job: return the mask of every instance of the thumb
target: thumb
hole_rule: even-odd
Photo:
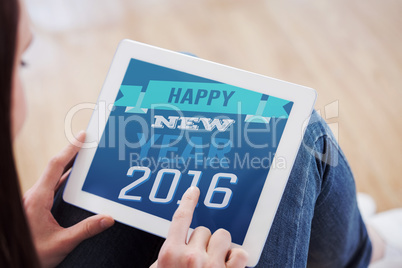
[[[152,268],[157,268],[158,264],[157,266],[158,261],[157,260],[149,267]]]
[[[73,249],[80,243],[84,240],[96,235],[104,231],[110,227],[114,224],[114,220],[112,217],[105,215],[96,215],[88,218],[70,227],[65,229],[66,240],[68,241],[67,246]]]

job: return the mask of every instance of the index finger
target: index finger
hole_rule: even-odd
[[[172,222],[170,227],[166,241],[168,242],[181,243],[186,243],[187,235],[192,221],[193,213],[198,201],[200,193],[199,188],[192,186],[185,192],[183,196],[179,206],[173,216]]]

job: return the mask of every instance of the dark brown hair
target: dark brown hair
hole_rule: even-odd
[[[11,99],[12,81],[17,43],[17,37],[19,14],[19,4],[18,0],[1,0],[0,3],[0,267],[39,267],[39,264],[30,233],[22,205],[21,194],[13,155],[11,129]]]

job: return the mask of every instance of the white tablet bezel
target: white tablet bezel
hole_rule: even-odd
[[[130,61],[133,58],[172,69],[265,94],[290,101],[294,103],[275,156],[280,156],[286,159],[286,169],[271,169],[268,175],[247,232],[243,245],[232,244],[233,247],[242,247],[248,252],[249,256],[248,266],[255,266],[259,259],[284,190],[304,133],[304,126],[309,120],[316,98],[316,93],[313,89],[260,75],[230,67],[180,53],[174,52],[129,40],[124,40],[120,42],[101,92],[97,101],[97,105],[89,123],[87,130],[86,142],[77,157],[63,194],[63,199],[67,202],[95,213],[109,214],[116,220],[162,237],[166,237],[171,222],[149,214],[83,191],[82,188],[96,150],[96,145],[102,135],[105,125],[98,122],[109,117],[110,109],[104,109],[103,114],[99,113],[100,107],[108,107],[114,103]]]

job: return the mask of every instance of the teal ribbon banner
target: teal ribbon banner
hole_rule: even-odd
[[[146,89],[140,86],[122,85],[120,89],[122,97],[115,101],[114,106],[126,107],[126,113],[146,113],[148,109],[178,110],[187,111],[208,112],[234,114],[247,114],[246,121],[252,118],[260,117],[265,118],[288,118],[293,103],[289,101],[233,86],[219,83],[204,83],[151,80]]]

